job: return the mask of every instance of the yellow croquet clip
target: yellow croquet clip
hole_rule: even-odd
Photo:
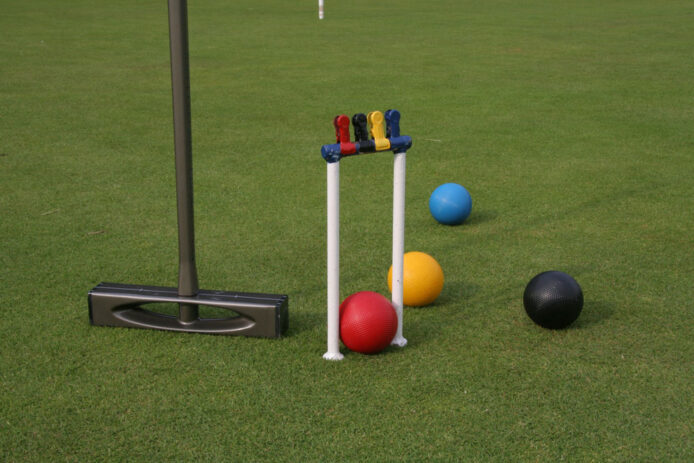
[[[366,116],[370,127],[370,133],[374,141],[376,151],[384,151],[390,149],[390,140],[386,138],[386,132],[383,112],[378,111],[372,111]]]

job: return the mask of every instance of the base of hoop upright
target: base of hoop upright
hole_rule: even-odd
[[[331,360],[336,361],[343,360],[344,356],[342,353],[338,352],[325,352],[327,353],[323,354],[323,358],[326,360]]]

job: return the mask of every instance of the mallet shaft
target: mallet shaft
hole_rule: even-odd
[[[169,22],[174,133],[177,203],[179,242],[179,276],[178,291],[180,296],[195,296],[199,289],[195,259],[194,238],[192,151],[190,94],[187,13],[187,0],[169,0]],[[179,315],[181,321],[192,321],[198,318],[198,311],[195,305],[181,304]]]

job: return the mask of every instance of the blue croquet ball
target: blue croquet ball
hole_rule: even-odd
[[[472,206],[472,200],[468,191],[461,185],[454,183],[445,183],[436,188],[429,198],[429,208],[432,215],[438,222],[448,225],[457,225],[463,223],[470,214]]]

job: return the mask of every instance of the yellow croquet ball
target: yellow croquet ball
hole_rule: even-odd
[[[424,306],[433,303],[439,295],[442,290],[444,282],[444,275],[440,266],[436,260],[428,254],[416,251],[404,253],[403,286],[403,304],[407,306]],[[392,293],[392,277],[393,269],[391,265],[388,274],[388,286]]]

